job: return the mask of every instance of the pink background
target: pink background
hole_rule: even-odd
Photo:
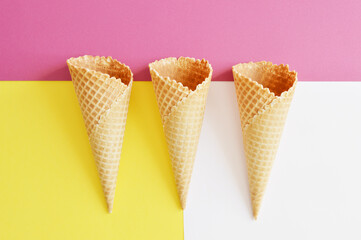
[[[278,63],[286,63],[299,72],[299,81],[361,81],[361,0],[316,0],[310,1],[302,0],[275,1],[259,0],[249,1],[241,0],[227,1],[197,0],[189,1],[175,0],[129,1],[109,0],[98,1],[90,0],[86,1],[64,0],[59,1],[39,0],[2,0],[0,11],[0,80],[69,80],[70,78],[65,62],[67,58],[86,54],[111,56],[130,66],[135,75],[135,80],[149,80],[148,63],[161,58],[171,56],[187,56],[208,59],[214,68],[214,80],[232,80],[231,66],[241,62],[268,60]]]

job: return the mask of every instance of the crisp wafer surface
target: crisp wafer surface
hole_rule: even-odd
[[[109,211],[112,211],[120,157],[127,115],[130,95],[133,77],[132,73],[127,66],[109,57],[100,57],[84,56],[77,58],[72,58],[67,61],[75,90],[83,116],[90,142],[108,207]]]
[[[255,63],[240,64],[233,67],[233,72],[241,121],[244,148],[247,161],[248,173],[252,204],[254,217],[257,218],[268,180],[278,148],[288,111],[294,92],[297,79],[296,73],[289,71],[288,65],[274,65],[269,62],[259,62]]]
[[[159,109],[168,146],[169,154],[171,159],[178,192],[183,210],[186,205],[186,200],[192,172],[199,137],[202,125],[207,94],[211,79],[212,69],[209,63],[205,60],[197,60],[190,58],[169,58],[160,60],[150,64],[150,71]]]

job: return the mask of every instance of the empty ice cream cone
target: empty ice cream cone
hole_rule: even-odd
[[[297,74],[293,71],[289,71],[288,65],[275,65],[269,62],[260,62],[252,63],[239,64],[232,67],[236,89],[241,121],[245,154],[247,161],[249,184],[254,217],[257,218],[266,187],[277,151],[291,101],[293,97],[297,80]]]
[[[181,57],[179,58],[167,58],[149,64],[150,71],[165,134],[178,192],[182,208],[185,209],[188,190],[190,182],[199,138],[202,125],[207,95],[213,70],[210,64],[205,60],[197,60],[190,58]]]
[[[68,59],[67,62],[75,90],[79,103],[97,168],[106,200],[109,212],[112,212],[117,177],[123,139],[133,78],[133,75],[129,67],[110,57],[102,57],[85,56],[81,57]]]

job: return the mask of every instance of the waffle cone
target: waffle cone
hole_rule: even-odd
[[[237,98],[240,114],[243,137],[244,146],[247,163],[250,191],[254,217],[257,218],[268,180],[278,148],[290,104],[293,97],[297,80],[297,74],[293,71],[289,71],[288,65],[274,65],[269,62],[261,62],[253,63],[239,64],[232,68],[236,88]]]
[[[124,133],[133,78],[131,70],[125,65],[110,57],[102,57],[85,56],[77,58],[69,58],[67,62],[75,90],[79,103],[97,168],[106,200],[109,212],[112,212],[117,177]]]
[[[149,66],[153,84],[162,121],[174,174],[178,193],[182,208],[185,209],[187,195],[191,178],[193,167],[195,157],[203,120],[206,100],[209,87],[211,81],[212,71],[211,65],[205,60],[196,60],[192,58],[187,58],[182,57],[178,58],[168,58],[153,62]]]

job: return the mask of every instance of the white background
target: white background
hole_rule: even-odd
[[[213,82],[209,91],[205,116],[192,178],[186,209],[184,215],[185,240],[220,239],[361,239],[361,83],[342,82],[299,82],[288,116],[278,152],[267,189],[257,221],[253,221],[239,115],[233,82]]]

